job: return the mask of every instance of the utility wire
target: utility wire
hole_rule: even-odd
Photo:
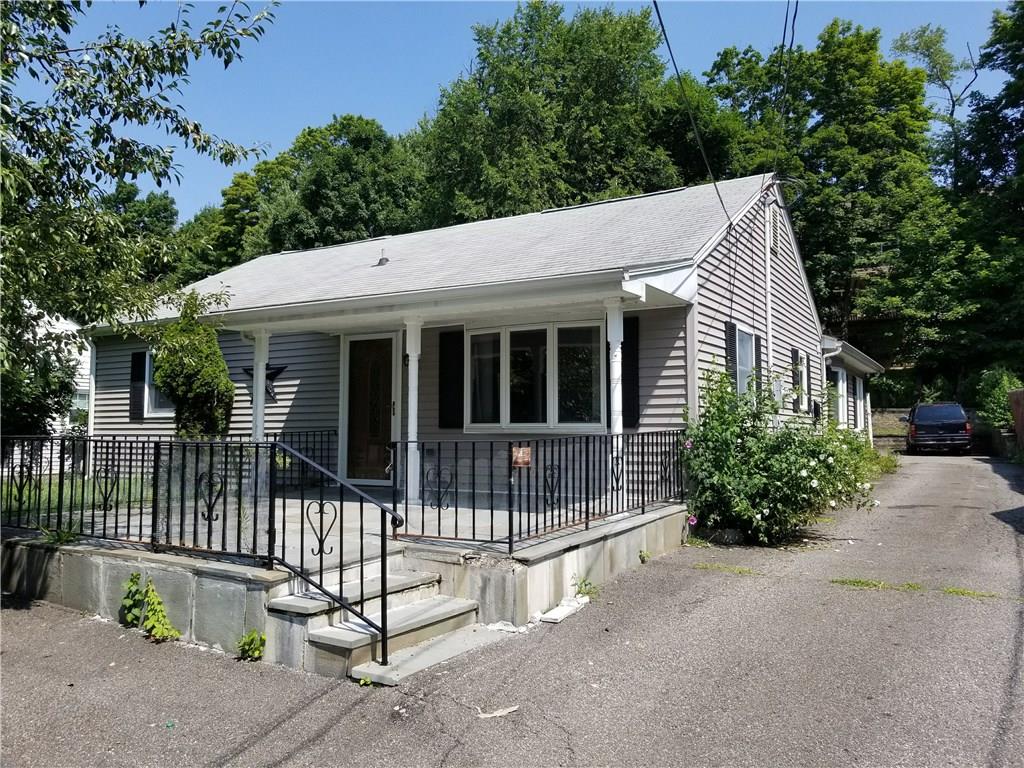
[[[676,62],[657,0],[652,0],[664,40],[681,93],[701,155],[721,206],[731,228],[733,224],[732,218],[725,204],[713,172],[698,128],[697,123]]]
[[[786,31],[784,25],[784,31],[782,45],[780,49],[780,59],[785,55],[785,65],[780,102],[778,107],[780,120],[780,135],[779,148],[776,153],[774,171],[777,176],[779,156],[782,152],[782,147],[786,137],[786,113],[788,101],[788,80],[791,67],[793,47],[795,38],[795,26],[799,9],[799,0],[795,0],[790,26],[788,49],[786,51]],[[787,0],[787,19],[789,5]]]

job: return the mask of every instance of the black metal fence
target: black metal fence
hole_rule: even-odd
[[[250,558],[270,568],[280,566],[361,620],[380,637],[379,657],[387,663],[387,601],[381,598],[376,618],[367,616],[367,583],[377,578],[382,596],[387,594],[387,541],[403,521],[392,509],[350,485],[294,445],[300,446],[316,456],[337,456],[333,433],[288,433],[263,442],[234,437],[215,441],[187,441],[163,437],[4,436],[0,441],[0,520],[4,525],[86,537],[141,543],[153,548]]]
[[[596,434],[509,441],[472,440],[399,442],[394,444],[393,505],[406,521],[399,532],[405,535],[482,542],[506,542],[510,553],[517,542],[574,526],[589,527],[590,521],[623,512],[643,511],[655,505],[684,499],[686,485],[680,451],[683,429],[619,435]]]

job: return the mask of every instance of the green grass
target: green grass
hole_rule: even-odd
[[[713,545],[707,540],[692,534],[688,536],[685,546],[701,548],[711,548]]]
[[[839,578],[835,579],[831,579],[830,583],[837,585],[866,590],[875,590],[879,591],[884,590],[915,592],[923,591],[923,586],[915,582],[907,582],[900,584],[893,584],[880,580],[876,580],[857,578]]]
[[[1000,596],[997,593],[991,592],[982,592],[959,587],[951,587],[942,588],[942,592],[947,595],[964,597],[979,598],[996,598]]]
[[[693,568],[701,570],[705,570],[721,572],[736,575],[750,576],[757,575],[755,571],[749,568],[741,566],[735,566],[718,563],[702,563],[693,564]]]
[[[832,516],[826,516],[822,515],[813,517],[811,521],[812,524],[831,524],[836,522],[836,518]]]

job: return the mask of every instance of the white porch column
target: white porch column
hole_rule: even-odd
[[[689,425],[696,425],[699,418],[700,391],[701,377],[699,367],[699,350],[698,321],[699,306],[696,301],[687,308],[685,323],[686,394]]]
[[[605,300],[607,323],[607,338],[609,346],[610,411],[610,433],[616,435],[621,435],[623,431],[622,355],[623,332],[623,312],[621,298]]]
[[[419,481],[420,463],[418,440],[418,392],[419,364],[421,353],[421,340],[422,320],[418,318],[406,318],[405,322],[406,344],[406,355],[408,356],[406,406],[407,424],[407,438],[409,445],[406,473],[406,484],[407,494],[412,498],[418,499],[420,495]]]
[[[259,331],[254,334],[252,400],[251,431],[253,440],[260,441],[264,439],[265,408],[266,390],[266,369],[269,359],[269,340],[270,334],[264,331]]]

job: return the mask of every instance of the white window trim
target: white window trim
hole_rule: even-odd
[[[855,428],[858,430],[863,429],[865,424],[864,403],[864,379],[859,376],[855,376]]]
[[[800,413],[807,413],[810,407],[810,378],[809,361],[807,353],[803,351],[798,351],[798,364],[800,371]]]
[[[145,382],[144,393],[144,415],[148,418],[156,417],[160,418],[165,417],[173,417],[175,413],[174,408],[154,408],[151,402],[151,392],[156,386],[153,380],[153,352],[150,348],[146,354]]]
[[[497,327],[465,329],[464,358],[464,433],[475,434],[498,431],[524,433],[543,431],[552,431],[576,433],[604,433],[607,428],[607,356],[604,352],[608,346],[604,319],[587,320],[531,324]],[[565,327],[598,327],[600,336],[599,348],[603,352],[599,355],[600,373],[600,418],[598,422],[587,424],[558,422],[558,395],[557,330]],[[510,421],[510,335],[513,331],[545,330],[547,334],[547,379],[546,383],[547,421],[535,423],[518,423]],[[497,423],[473,423],[471,417],[471,336],[495,333],[499,335],[500,356],[499,409],[501,421]]]
[[[836,392],[837,398],[836,410],[837,424],[840,428],[846,428],[848,424],[847,373],[844,368],[836,368],[837,374]]]
[[[751,358],[753,365],[750,375],[751,377],[756,376],[758,361],[755,356],[756,352],[756,339],[757,335],[752,328],[734,320],[732,320],[735,330],[734,342],[736,349],[737,375],[736,388],[738,394],[741,394],[740,387],[739,362],[739,347],[740,341],[739,336],[740,332],[747,334],[751,337]]]

